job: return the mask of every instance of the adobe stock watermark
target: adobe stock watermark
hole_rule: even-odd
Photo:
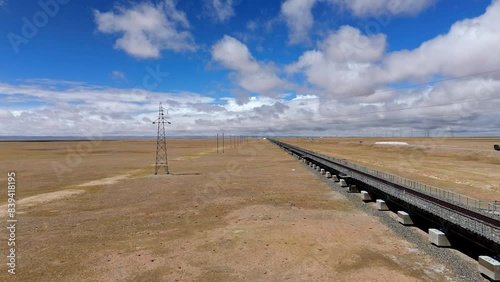
[[[162,72],[160,69],[160,64],[156,65],[154,70],[151,66],[147,66],[145,69],[148,74],[144,76],[142,81],[144,89],[152,91],[159,87],[163,82],[165,78],[167,78],[170,74],[167,72]]]
[[[8,268],[8,273],[12,274],[16,274],[16,230],[17,226],[16,207],[16,173],[12,171],[7,173],[7,203],[7,228],[9,236],[8,235],[7,244],[8,256],[6,256],[8,260],[7,264]]]
[[[49,23],[50,19],[55,17],[60,11],[60,7],[69,3],[72,0],[39,0],[38,4],[41,9],[36,12],[29,18],[25,16],[21,18],[22,24],[21,28],[20,33],[12,32],[8,33],[7,37],[15,53],[18,54],[20,51],[20,44],[28,44],[30,40],[34,38],[38,33],[40,29],[44,27]]]
[[[97,134],[91,135],[87,134],[87,140],[78,142],[76,149],[67,149],[67,153],[63,162],[53,161],[51,165],[53,170],[57,177],[60,183],[63,179],[63,175],[72,173],[83,161],[84,156],[92,154],[94,148],[102,142],[103,138],[102,132],[97,132]]]

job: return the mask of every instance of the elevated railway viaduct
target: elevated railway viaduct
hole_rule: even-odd
[[[451,247],[456,248],[472,256],[478,257],[478,267],[480,272],[494,281],[500,281],[500,201],[483,201],[435,187],[352,163],[343,159],[339,159],[285,143],[274,139],[268,140],[303,162],[319,171],[327,177],[337,181],[352,192],[361,192],[362,199],[366,201],[376,200],[378,210],[385,210],[390,209],[397,212],[401,223],[405,225],[414,225],[428,231],[430,242],[440,247]]]

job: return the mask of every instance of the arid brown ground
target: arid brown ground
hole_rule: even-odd
[[[299,162],[267,141],[253,139],[240,148],[229,148],[228,143],[224,154],[215,154],[215,140],[168,140],[171,175],[153,175],[155,140],[124,140],[87,143],[85,151],[81,142],[0,142],[1,180],[4,184],[7,171],[17,172],[18,213],[17,248],[18,261],[16,279],[20,281],[301,281],[442,281],[456,278],[446,267],[433,261],[430,256],[397,235],[376,218],[357,210],[341,195],[333,191]],[[3,263],[0,281],[10,278]],[[2,258],[6,253],[6,243],[1,246]],[[1,237],[6,239],[7,233],[3,227]],[[5,218],[5,207],[2,206],[2,222]],[[6,204],[4,195],[0,205]]]

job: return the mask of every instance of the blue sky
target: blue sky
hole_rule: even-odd
[[[35,127],[33,135],[78,135],[83,131],[97,131],[105,135],[148,135],[155,130],[149,126],[159,102],[165,103],[173,122],[171,132],[175,135],[200,135],[225,130],[240,134],[271,133],[297,135],[376,135],[380,132],[407,132],[432,130],[440,135],[451,130],[468,135],[498,134],[495,107],[498,95],[500,59],[494,57],[500,37],[500,1],[480,1],[423,0],[409,1],[379,0],[374,1],[318,0],[256,1],[241,0],[155,1],[74,1],[68,0],[24,1],[2,0],[0,4],[0,135],[27,135],[26,131],[19,129],[28,124]],[[459,106],[436,107],[445,101]],[[441,83],[433,83],[441,78],[452,79]],[[360,113],[372,113],[363,118]]]

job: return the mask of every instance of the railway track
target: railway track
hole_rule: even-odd
[[[498,254],[500,243],[500,202],[492,201],[482,201],[472,198],[396,176],[348,162],[342,159],[338,159],[309,150],[295,146],[273,139],[268,140],[272,142],[298,158],[315,164],[338,175],[342,178],[351,179],[377,190],[379,193],[398,200],[411,207],[419,209],[440,219],[444,226],[453,226],[460,231],[473,234],[492,244],[489,246],[494,246],[492,251]]]

